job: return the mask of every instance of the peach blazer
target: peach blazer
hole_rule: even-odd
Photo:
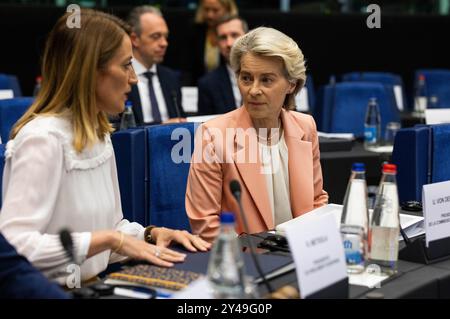
[[[195,147],[191,162],[186,192],[186,210],[189,218],[193,233],[211,242],[218,234],[220,224],[219,215],[221,211],[233,211],[236,215],[236,231],[239,235],[244,232],[243,222],[240,216],[238,205],[229,188],[229,184],[234,178],[240,182],[242,193],[241,197],[243,206],[247,219],[250,233],[256,233],[274,229],[274,224],[266,182],[265,175],[261,173],[261,166],[257,147],[249,147],[253,138],[256,142],[256,134],[250,117],[244,106],[218,117],[203,124],[197,129],[195,140]],[[328,195],[323,189],[323,184],[318,140],[316,126],[313,118],[308,115],[282,109],[281,118],[283,124],[285,141],[288,149],[288,161],[290,200],[293,218],[327,203]],[[244,132],[244,139],[240,133],[236,134],[236,128],[242,128]]]

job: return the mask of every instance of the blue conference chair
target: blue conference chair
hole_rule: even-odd
[[[430,172],[431,168],[430,157],[429,141],[431,137],[429,126],[422,125],[411,128],[400,129],[396,134],[392,158],[392,162],[397,165],[397,179],[399,196],[400,202],[412,201],[422,201],[421,195],[422,193],[422,186],[431,182],[431,176]]]
[[[190,162],[194,144],[194,136],[195,130],[198,124],[190,123],[181,123],[178,124],[151,126],[147,128],[148,155],[147,160],[149,179],[149,208],[150,224],[178,229],[190,230],[190,224],[185,209],[185,196],[187,180],[189,172]]]
[[[21,97],[22,95],[21,89],[18,80],[16,76],[12,75],[4,74],[0,74],[0,90],[7,90],[9,89],[13,91],[14,97]]]
[[[419,82],[418,81],[419,75],[424,75],[425,79],[426,94],[429,100],[432,96],[437,97],[437,101],[434,105],[429,102],[428,105],[429,108],[450,108],[450,70],[442,69],[420,69],[415,71],[415,83]]]
[[[146,131],[142,128],[131,129],[115,132],[112,136],[112,141],[114,148],[117,168],[121,199],[122,209],[125,218],[131,221],[137,222],[143,225],[148,225],[146,198],[146,183],[147,179],[146,168]]]
[[[384,84],[390,86],[393,91],[395,87],[399,87],[401,91],[401,96],[396,97],[397,106],[400,111],[406,109],[406,96],[404,88],[403,80],[399,75],[387,72],[350,72],[342,75],[342,82],[351,82],[355,81],[360,82],[376,82]]]
[[[432,137],[432,162],[431,181],[434,183],[446,181],[450,181],[450,124],[431,125]]]
[[[397,134],[395,140],[392,160],[398,167],[397,178],[400,202],[403,202],[411,200],[422,201],[422,186],[426,184],[446,181],[450,180],[450,124],[428,125],[419,125],[413,128],[400,129]]]
[[[30,106],[33,103],[34,99],[30,97],[21,97],[10,99],[0,100],[0,135],[3,143],[7,142],[9,138],[10,131],[19,118],[21,117]]]
[[[367,105],[370,98],[375,97],[379,105],[381,118],[381,136],[384,136],[384,131],[387,123],[392,121],[396,122],[400,122],[400,116],[396,106],[394,94],[390,87],[380,83],[368,82],[344,82],[331,85],[327,85],[321,89],[319,98],[315,114],[315,118],[318,123],[319,130],[327,132],[340,133],[352,133],[358,137],[364,136],[364,124]]]

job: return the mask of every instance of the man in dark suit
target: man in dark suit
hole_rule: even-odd
[[[27,299],[31,298],[36,299],[66,299],[71,297],[66,293],[57,285],[49,281],[46,277],[30,264],[26,258],[18,254],[14,247],[10,245],[0,232],[0,299]]]
[[[132,28],[131,39],[133,47],[133,67],[138,77],[139,81],[137,85],[133,86],[129,98],[133,106],[133,110],[137,125],[160,123],[180,122],[185,116],[181,104],[181,95],[180,76],[174,71],[169,68],[160,65],[164,58],[168,44],[168,27],[159,9],[151,6],[141,6],[133,9],[129,14],[128,21]]]
[[[221,65],[216,69],[207,74],[200,79],[198,83],[198,115],[221,114],[231,111],[240,106],[241,102],[241,98],[234,72],[230,66],[230,51],[236,39],[245,34],[248,30],[248,26],[244,19],[237,16],[226,16],[221,19],[216,27],[217,36],[219,49],[226,63]]]

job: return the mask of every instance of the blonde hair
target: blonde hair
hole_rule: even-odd
[[[125,36],[130,33],[129,28],[123,21],[116,17],[105,13],[89,9],[82,9],[80,13],[80,28],[70,28],[66,26],[66,22],[72,13],[67,13],[60,18],[50,33],[46,45],[42,65],[42,72],[43,80],[41,84],[41,89],[33,104],[14,126],[11,133],[11,140],[15,137],[24,125],[39,115],[63,115],[70,109],[74,136],[73,145],[77,152],[81,152],[85,147],[89,147],[99,140],[104,140],[105,136],[113,131],[106,114],[97,109],[96,96],[97,72],[106,66],[120,47]]]
[[[245,35],[237,39],[231,50],[230,57],[230,64],[236,74],[240,73],[241,60],[243,56],[248,53],[261,56],[270,57],[278,57],[283,61],[285,77],[288,81],[297,84],[292,94],[287,94],[283,107],[290,110],[295,109],[295,96],[305,84],[306,80],[306,71],[305,60],[302,52],[297,44],[293,39],[276,29],[264,27],[260,27],[251,31]]]
[[[238,15],[238,9],[235,0],[216,0],[225,8],[226,14],[231,15],[233,16]],[[195,22],[199,24],[203,24],[205,21],[204,15],[203,10],[204,12],[204,5],[203,0],[199,0],[199,5],[197,9],[195,18]]]

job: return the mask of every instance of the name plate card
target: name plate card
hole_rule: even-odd
[[[439,124],[450,123],[450,109],[448,108],[441,108],[439,109],[426,109],[425,112],[425,116],[426,124],[431,125],[435,124]]]
[[[198,91],[197,87],[183,87],[181,88],[182,94],[182,105],[185,112],[197,113],[198,109]]]
[[[317,216],[304,214],[299,222],[286,226],[286,235],[296,267],[297,279],[302,299],[346,278],[347,278],[346,265],[344,251],[340,234],[333,214],[328,214],[321,216]]]
[[[445,238],[450,236],[450,181],[436,183],[425,185],[423,187],[422,197],[424,218],[425,224],[425,234],[427,248],[429,246],[429,242]]]
[[[14,97],[13,90],[0,90],[0,99],[10,99]]]

